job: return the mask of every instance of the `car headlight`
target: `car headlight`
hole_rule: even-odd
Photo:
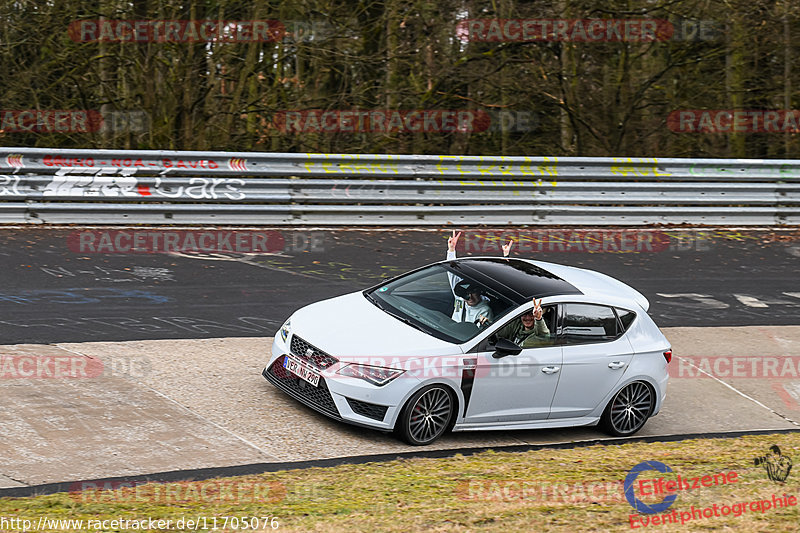
[[[290,319],[287,319],[287,320],[281,327],[279,331],[281,337],[284,342],[286,341],[291,331],[291,323]]]
[[[351,363],[338,370],[337,374],[350,377],[358,378],[380,387],[392,381],[404,373],[406,371],[396,369],[373,366],[354,363]]]

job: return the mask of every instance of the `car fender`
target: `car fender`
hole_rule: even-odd
[[[447,387],[455,394],[456,400],[456,415],[455,419],[456,423],[463,418],[462,407],[465,401],[463,392],[461,389],[461,379],[445,377],[432,377],[425,380],[421,380],[403,396],[402,400],[399,402],[400,408],[396,410],[390,422],[392,426],[395,426],[402,411],[411,397],[420,390],[430,385],[440,384]]]
[[[660,388],[653,378],[645,374],[633,374],[626,377],[617,384],[612,390],[598,405],[595,410],[588,415],[590,417],[601,417],[612,398],[621,390],[628,385],[635,382],[643,382],[649,385],[655,391],[656,399],[655,406],[650,416],[657,414],[661,406],[661,396],[659,393]]]

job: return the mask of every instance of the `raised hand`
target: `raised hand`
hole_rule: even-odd
[[[452,252],[455,251],[458,240],[461,236],[461,232],[456,233],[455,229],[453,232],[452,236],[448,238],[448,251]]]
[[[507,258],[513,245],[513,240],[510,240],[506,245],[502,245],[503,256]]]
[[[537,301],[534,297],[533,301],[534,305],[533,312],[534,317],[536,320],[540,320],[543,316],[543,310],[541,306],[541,304],[542,298]]]

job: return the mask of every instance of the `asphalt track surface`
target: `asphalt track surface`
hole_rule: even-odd
[[[171,479],[273,469],[290,464],[320,466],[336,460],[359,462],[359,456],[394,457],[409,450],[391,436],[330,421],[287,398],[260,377],[273,333],[291,312],[308,303],[367,287],[382,279],[443,258],[447,232],[425,230],[275,231],[281,246],[266,253],[96,253],[69,246],[79,228],[43,229],[20,228],[0,230],[0,259],[5,276],[0,298],[0,355],[71,356],[104,361],[111,372],[92,380],[0,380],[0,496],[39,490],[45,484],[112,477],[129,479],[142,475]],[[651,313],[686,362],[702,366],[701,357],[733,358],[745,354],[777,361],[800,360],[800,290],[797,262],[800,257],[800,230],[685,229],[627,230],[628,242],[613,231],[551,229],[510,232],[522,247],[514,255],[592,268],[621,279],[641,291],[651,302]],[[670,393],[662,412],[642,429],[640,437],[672,440],[688,434],[723,434],[771,430],[796,430],[800,425],[800,382],[794,373],[775,380],[768,372],[739,378],[704,378],[691,372],[670,381]],[[450,434],[421,453],[439,453],[511,446],[517,448],[601,440],[604,436],[594,428]],[[462,237],[460,255],[499,255],[500,230],[476,230]],[[652,233],[657,232],[657,246],[650,246]]]
[[[0,268],[4,274],[0,298],[0,344],[261,336],[271,335],[294,310],[312,302],[365,288],[385,278],[444,258],[447,232],[430,230],[358,231],[326,230],[274,231],[282,245],[267,254],[233,253],[91,253],[69,246],[69,238],[85,228],[39,229],[24,228],[0,230]],[[624,281],[643,293],[651,302],[650,313],[661,327],[680,326],[800,325],[800,230],[679,229],[623,230],[633,237],[624,242],[606,230],[535,229],[507,233],[518,242],[514,255],[595,269]],[[461,238],[461,255],[501,255],[498,246],[503,230],[471,230]],[[653,238],[660,244],[647,246],[642,237]],[[169,233],[172,229],[151,230]]]

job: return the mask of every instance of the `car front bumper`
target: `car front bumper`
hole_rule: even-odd
[[[318,386],[314,386],[291,373],[283,367],[286,351],[286,345],[276,339],[273,345],[272,357],[262,372],[264,378],[279,389],[296,400],[319,413],[339,421],[383,431],[391,431],[404,401],[418,382],[417,379],[404,376],[382,387],[377,387],[357,379],[336,375],[339,364],[322,371]]]

